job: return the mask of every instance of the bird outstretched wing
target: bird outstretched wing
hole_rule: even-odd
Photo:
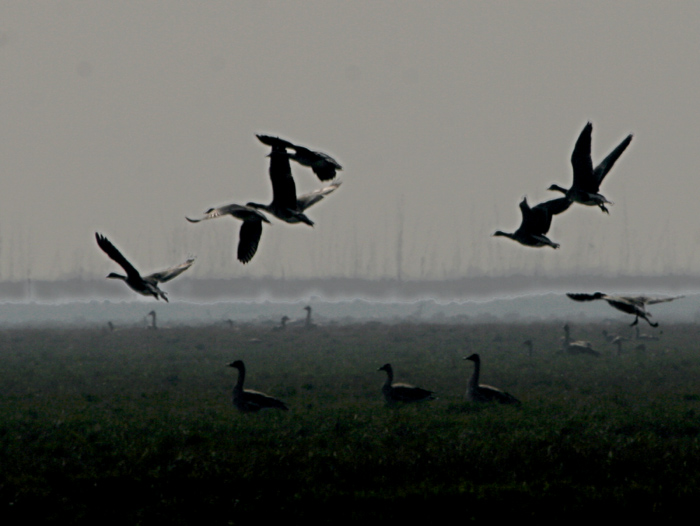
[[[95,233],[96,238],[98,245],[110,258],[121,266],[129,277],[136,277],[140,278],[140,274],[135,268],[108,239],[99,233]]]
[[[195,257],[189,257],[186,261],[179,265],[170,268],[166,270],[154,273],[149,275],[144,278],[146,280],[151,280],[163,283],[168,281],[174,278],[179,275],[186,270],[191,267],[195,260]]]

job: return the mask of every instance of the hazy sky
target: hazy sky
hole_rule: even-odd
[[[144,2],[4,1],[0,5],[0,196],[0,280],[102,277],[117,268],[95,244],[94,231],[105,233],[144,273],[160,269],[198,255],[189,277],[397,277],[412,279],[524,273],[656,274],[700,272],[700,175],[700,42],[698,2],[299,2],[264,1]],[[240,223],[228,218],[192,225],[184,220],[217,205],[271,200],[267,152],[253,134],[270,133],[331,154],[344,166],[341,189],[308,212],[317,227],[279,223],[265,227],[257,256],[245,267],[234,259]],[[596,209],[576,205],[556,219],[549,235],[562,249],[529,249],[505,238],[490,237],[495,230],[515,231],[520,222],[519,201],[526,194],[531,204],[558,196],[545,189],[552,183],[571,185],[570,156],[575,140],[588,119],[593,122],[593,160],[599,161],[630,132],[636,137],[602,185],[602,192],[615,203],[608,217]],[[309,191],[321,185],[309,169],[292,165],[299,191]]]

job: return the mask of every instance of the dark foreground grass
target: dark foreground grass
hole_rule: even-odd
[[[700,496],[700,361],[695,342],[700,331],[692,325],[667,326],[661,341],[647,343],[647,349],[616,356],[613,347],[605,348],[597,326],[577,327],[577,337],[590,339],[606,354],[600,359],[555,355],[561,328],[557,325],[393,326],[370,324],[278,333],[252,327],[235,332],[216,327],[152,331],[126,330],[118,332],[45,330],[0,332],[0,510],[5,524],[33,521],[73,524],[245,524],[268,517],[299,523],[337,523],[346,518],[376,521],[390,519],[430,520],[527,518],[549,521],[576,518],[684,518]],[[247,361],[248,384],[286,400],[291,411],[243,415],[234,412],[229,399],[236,372],[224,365],[237,358]],[[484,381],[506,389],[524,401],[521,408],[467,404],[462,398],[472,365],[461,358],[472,352],[482,353]],[[385,362],[393,362],[397,379],[438,391],[438,401],[392,411],[382,405],[380,390],[385,375],[375,370]],[[536,355],[529,359],[521,341],[535,338]]]

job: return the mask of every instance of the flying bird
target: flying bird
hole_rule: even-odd
[[[293,149],[294,153],[290,154],[290,158],[300,164],[311,168],[321,181],[327,181],[336,178],[336,171],[342,170],[341,166],[335,159],[324,153],[311,150],[302,146],[296,145],[281,138],[258,134],[256,137],[263,143],[274,148]]]
[[[382,388],[382,393],[387,404],[391,405],[400,402],[406,403],[428,401],[436,399],[433,392],[411,385],[403,383],[393,383],[393,368],[388,362],[377,370],[387,372],[387,378]]]
[[[648,322],[652,327],[658,327],[658,323],[654,323],[649,320],[651,314],[645,309],[646,305],[668,302],[685,297],[683,296],[670,297],[666,298],[641,296],[613,296],[605,294],[601,292],[597,292],[593,294],[577,293],[567,293],[567,296],[573,300],[581,302],[599,300],[603,300],[607,301],[609,305],[622,312],[636,316],[635,320],[630,326],[636,326],[640,317]]]
[[[469,360],[474,362],[474,371],[468,382],[468,386],[466,396],[469,401],[476,402],[492,402],[496,401],[503,404],[511,404],[520,405],[521,402],[516,398],[508,393],[489,385],[479,384],[480,368],[481,363],[479,354],[475,353],[463,359]]]
[[[568,190],[554,183],[547,189],[564,193],[571,200],[589,206],[598,206],[604,213],[609,213],[606,204],[613,204],[599,193],[599,188],[603,180],[617,160],[632,141],[633,135],[628,135],[594,170],[591,155],[591,145],[592,125],[589,121],[582,131],[575,145],[571,159],[573,170],[573,184]]]
[[[262,223],[270,223],[266,216],[254,208],[236,204],[232,204],[224,206],[209,209],[201,219],[193,219],[186,217],[189,222],[196,223],[205,220],[221,217],[228,215],[241,220],[243,222],[239,232],[239,241],[237,251],[237,259],[244,264],[248,263],[256,253],[262,233]]]
[[[531,208],[524,197],[520,205],[522,220],[520,227],[513,233],[508,233],[500,231],[496,231],[492,236],[502,236],[510,238],[518,242],[523,245],[535,247],[550,246],[556,250],[560,245],[551,241],[545,234],[549,231],[551,224],[553,215],[560,214],[569,208],[571,204],[571,200],[566,197],[562,197],[541,203]]]
[[[278,399],[258,391],[243,389],[246,371],[244,363],[240,360],[236,360],[227,366],[238,369],[238,379],[233,389],[232,397],[234,406],[241,412],[257,412],[263,409],[280,409],[285,411],[289,410],[285,403]]]
[[[302,222],[310,226],[315,224],[304,214],[305,210],[322,199],[340,186],[341,182],[336,182],[322,188],[297,197],[296,192],[296,186],[291,171],[289,160],[290,156],[283,148],[274,147],[269,155],[270,159],[269,174],[273,189],[273,199],[269,205],[251,202],[247,203],[248,207],[267,211],[279,219],[291,224]]]
[[[126,276],[115,273],[110,273],[106,278],[121,279],[133,290],[143,295],[153,295],[157,300],[161,298],[168,302],[167,294],[158,288],[158,283],[164,283],[174,278],[189,268],[194,263],[194,258],[190,257],[183,263],[163,271],[151,274],[142,278],[140,274],[133,266],[109,240],[101,234],[95,233],[96,239],[99,246],[108,256],[122,267],[126,273]]]

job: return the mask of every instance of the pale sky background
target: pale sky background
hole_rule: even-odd
[[[700,274],[700,175],[700,2],[384,2],[278,1],[136,2],[4,1],[0,5],[0,280],[100,278],[117,268],[95,244],[94,231],[105,233],[144,274],[199,256],[188,277],[396,278],[412,279],[514,274]],[[317,226],[276,224],[265,227],[258,253],[248,266],[234,260],[240,222],[227,218],[191,225],[184,220],[217,205],[271,200],[267,152],[254,133],[269,133],[330,154],[344,166],[341,189],[307,212]],[[593,159],[596,164],[630,132],[636,137],[602,185],[602,193],[615,202],[608,217],[597,209],[576,205],[556,219],[549,235],[562,249],[533,249],[490,235],[496,230],[514,231],[520,223],[519,201],[526,194],[531,205],[560,195],[546,190],[551,183],[572,184],[570,156],[576,138],[587,121],[593,121]],[[299,191],[309,191],[321,185],[309,169],[292,164]]]

